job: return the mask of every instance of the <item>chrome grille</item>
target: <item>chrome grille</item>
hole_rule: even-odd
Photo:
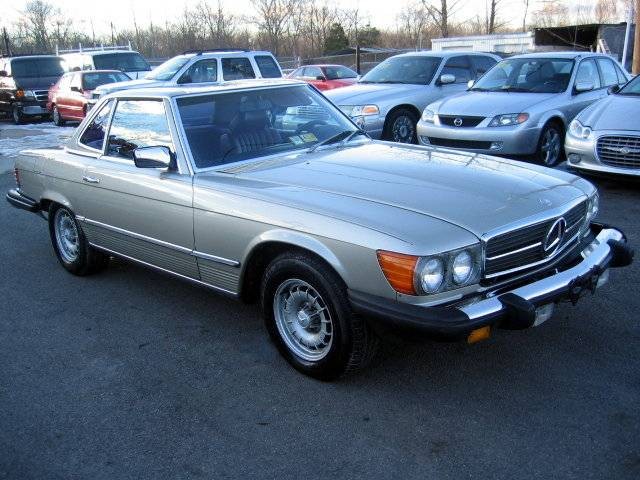
[[[549,261],[576,241],[581,226],[585,220],[587,206],[586,202],[582,202],[562,215],[493,237],[488,240],[485,247],[485,267],[484,274],[485,278],[491,278],[533,267]],[[550,256],[545,252],[543,245],[547,234],[552,226],[560,217],[564,217],[566,224],[565,234],[558,248]]]
[[[604,164],[617,167],[628,168],[640,168],[640,136],[603,136],[598,139],[597,146],[597,154],[600,161]]]
[[[37,101],[47,101],[48,99],[48,91],[46,90],[35,90],[34,93]]]

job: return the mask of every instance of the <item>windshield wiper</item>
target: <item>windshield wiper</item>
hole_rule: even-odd
[[[532,93],[530,89],[528,89],[520,87],[506,87],[496,91],[507,92],[523,92]]]
[[[324,140],[309,148],[308,153],[312,153],[316,151],[319,147],[331,144],[336,142],[340,140],[345,137],[342,141],[342,145],[346,144],[349,141],[357,134],[365,134],[368,138],[368,134],[362,130],[358,129],[359,130],[345,130],[338,133]]]

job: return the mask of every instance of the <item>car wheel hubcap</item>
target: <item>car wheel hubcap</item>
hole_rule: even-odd
[[[541,150],[545,164],[550,165],[554,165],[559,157],[561,146],[561,142],[559,133],[555,129],[550,129],[546,131],[544,136]]]
[[[319,293],[308,283],[298,279],[288,279],[277,288],[273,307],[276,324],[281,337],[289,349],[295,354],[305,360],[312,361],[317,361],[325,357],[329,352],[333,339],[333,324],[329,309]]]
[[[61,256],[66,262],[71,263],[75,261],[78,257],[79,241],[78,231],[75,222],[71,216],[67,211],[61,209],[56,212],[54,220],[54,228],[56,243]]]
[[[413,139],[415,128],[412,121],[409,117],[405,116],[399,116],[395,121],[392,128],[393,138],[394,141],[404,143],[411,143]]]

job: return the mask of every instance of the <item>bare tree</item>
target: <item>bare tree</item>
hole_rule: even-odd
[[[429,15],[437,26],[442,37],[449,37],[450,20],[454,12],[460,1],[461,0],[445,0],[433,1],[421,0],[427,9]],[[439,2],[440,7],[436,6]]]
[[[534,13],[534,25],[541,27],[553,27],[568,23],[569,15],[569,9],[566,4],[557,2],[556,0],[543,0],[539,2],[541,5]]]
[[[283,41],[289,28],[289,22],[295,10],[300,3],[300,0],[252,0],[252,2],[257,14],[255,21],[259,28],[259,34],[263,35],[272,52],[276,55],[280,54]]]
[[[218,0],[216,6],[212,7],[208,1],[202,0],[195,7],[195,13],[207,30],[208,34],[208,40],[212,42],[215,46],[221,47],[230,46],[234,35],[237,21],[233,15],[225,14],[221,0]]]
[[[491,34],[495,33],[500,28],[504,27],[505,23],[498,18],[498,10],[502,4],[502,0],[488,0],[486,16],[486,33]]]
[[[524,5],[524,9],[522,27],[522,31],[525,32],[526,30],[526,26],[527,18],[529,7],[530,0],[523,0]]]
[[[50,28],[54,17],[58,11],[53,5],[43,0],[29,0],[26,4],[25,8],[22,12],[21,19],[22,27],[26,36],[30,37],[36,50],[45,51],[51,47],[50,40]]]
[[[599,23],[612,23],[617,19],[618,15],[618,4],[617,0],[597,0],[594,11],[595,20]]]
[[[421,49],[426,42],[425,35],[430,23],[430,16],[425,4],[416,2],[407,4],[396,17],[396,21],[398,32],[406,38],[405,42],[410,45],[415,46],[416,49]]]

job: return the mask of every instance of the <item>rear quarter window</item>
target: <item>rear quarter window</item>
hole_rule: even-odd
[[[279,78],[282,76],[279,68],[275,60],[271,56],[265,55],[258,55],[254,57],[259,70],[263,78]]]

